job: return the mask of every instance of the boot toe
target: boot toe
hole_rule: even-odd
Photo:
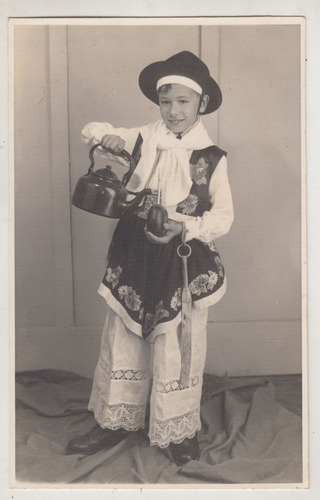
[[[115,446],[117,444],[128,435],[128,431],[121,429],[115,431],[108,429],[103,429],[98,425],[86,434],[82,436],[73,439],[68,442],[65,451],[67,455],[74,454],[83,454],[88,455],[93,454],[99,451],[104,448]]]
[[[196,435],[195,437],[190,439],[186,438],[182,443],[178,444],[171,443],[170,448],[171,454],[174,461],[177,465],[182,465],[192,460],[199,460],[200,454],[199,444]]]

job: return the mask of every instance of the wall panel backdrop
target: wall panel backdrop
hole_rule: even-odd
[[[16,317],[16,369],[61,368],[92,376],[98,353],[101,329],[106,313],[105,302],[96,293],[104,268],[104,260],[115,222],[70,207],[70,197],[77,180],[88,168],[88,151],[80,140],[81,129],[88,121],[109,121],[117,126],[136,126],[158,118],[158,107],[145,99],[138,88],[137,79],[140,70],[154,60],[164,59],[181,50],[189,49],[204,59],[221,85],[224,97],[223,106],[215,115],[203,118],[214,141],[228,152],[229,172],[235,207],[235,222],[229,234],[216,242],[228,271],[228,292],[222,301],[210,311],[207,370],[221,374],[226,370],[230,375],[249,374],[298,373],[301,369],[300,214],[300,43],[299,26],[92,26],[15,26],[15,133]]]

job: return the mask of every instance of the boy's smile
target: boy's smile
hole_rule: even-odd
[[[203,112],[206,108],[208,100],[208,96],[204,96],[200,106],[200,95],[190,88],[180,84],[171,84],[167,90],[168,91],[160,91],[159,97],[160,113],[166,125],[172,132],[176,134],[185,132],[187,130],[197,121],[199,112]]]

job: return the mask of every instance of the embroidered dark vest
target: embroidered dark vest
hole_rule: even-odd
[[[214,145],[200,150],[194,150],[191,156],[189,165],[190,171],[190,176],[193,182],[189,194],[187,198],[178,203],[176,211],[182,214],[194,216],[201,216],[206,211],[210,210],[211,206],[209,192],[209,187],[210,179],[215,169],[222,157],[227,155],[227,153],[218,147]],[[136,167],[141,157],[141,149],[143,140],[141,134],[139,134],[132,154]]]

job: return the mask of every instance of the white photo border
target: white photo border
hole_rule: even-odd
[[[215,9],[208,5],[211,2],[200,2],[202,9],[197,8],[206,16],[225,16],[224,21],[227,25],[229,16],[248,16],[252,23],[256,15],[281,16],[288,18],[305,17],[307,24],[307,89],[307,135],[308,195],[307,204],[308,220],[307,227],[309,246],[308,250],[309,274],[308,298],[309,308],[309,366],[316,366],[319,344],[316,334],[317,324],[316,312],[317,304],[317,287],[319,272],[316,265],[317,249],[319,249],[319,237],[317,233],[317,186],[319,186],[319,175],[313,162],[318,156],[319,141],[316,140],[317,118],[319,121],[316,85],[319,80],[319,66],[314,61],[319,59],[317,52],[319,33],[319,12],[317,2],[278,2],[276,9],[273,0],[264,5],[264,14],[260,14],[257,7],[254,13],[246,11],[246,4],[249,3],[252,9],[252,2],[229,1],[224,10],[221,2],[216,2]],[[6,22],[9,17],[18,17],[21,22],[23,18],[29,23],[31,17],[47,18],[49,25],[55,20],[51,16],[68,17],[72,3],[73,15],[88,17],[91,9],[86,6],[86,14],[82,14],[82,8],[77,8],[77,2],[70,1],[67,8],[58,2],[44,10],[42,2],[13,2],[7,6],[6,18],[0,21],[4,28],[2,32],[6,32]],[[314,378],[318,373],[311,368],[309,387],[311,412],[310,417],[310,434],[312,438],[310,447],[311,461],[311,483],[309,491],[300,492],[309,497],[319,491],[319,485],[315,485],[317,461],[313,440],[318,441],[316,425],[312,411],[319,412],[319,408],[315,408],[316,400],[316,382]],[[179,17],[171,12],[174,8],[163,1],[161,5],[166,14],[160,14],[159,7],[154,9],[145,2],[135,2],[135,16],[155,16],[167,15]],[[88,490],[81,491],[77,490],[53,490],[62,498],[73,499],[73,494],[80,498],[104,498],[111,490],[98,491]],[[31,490],[7,489],[8,498],[50,498],[50,490]],[[254,485],[247,485],[247,489],[243,491],[230,484],[230,491],[214,489],[214,494],[227,499],[236,493],[240,500],[242,494],[261,495],[262,491],[254,491]],[[8,401],[10,380],[8,376],[9,369],[7,355],[8,343],[3,342],[2,354],[4,354],[1,366],[3,370],[3,394]],[[100,10],[108,11],[112,17],[124,2],[110,2],[107,9],[98,2],[93,2],[94,16],[106,16],[106,12],[99,14]],[[5,138],[0,152],[3,166],[7,163],[9,138],[6,124],[8,120],[3,120],[5,127],[1,126],[1,136]],[[264,498],[276,494],[282,498],[293,498],[299,492],[282,490],[282,485],[271,491],[264,490]],[[180,9],[186,15],[201,17],[195,13],[195,8],[187,7],[181,2],[175,2],[175,9]],[[7,221],[2,215],[1,230],[4,237],[8,234],[6,225],[9,219],[7,208],[2,200],[2,213],[7,215]],[[151,491],[146,488],[143,492],[130,490],[130,497],[143,494],[161,495],[161,491]],[[6,99],[2,98],[0,111],[2,116],[8,117]],[[1,470],[7,471],[8,453],[1,457]],[[1,422],[6,429],[9,423],[7,413],[2,411]],[[5,172],[1,172],[2,188],[8,186],[8,178]],[[1,288],[1,299],[7,304],[6,296],[9,283],[7,283],[4,292]],[[6,82],[1,82],[1,96],[7,96]],[[12,266],[11,257],[3,253],[3,262],[8,262],[8,267]],[[129,4],[122,12],[130,16],[133,4]],[[1,50],[0,58],[6,62],[6,52]],[[1,489],[7,485],[5,476],[1,480]],[[186,496],[193,494],[191,490],[179,493]],[[283,14],[278,12],[286,5],[287,13]],[[5,315],[1,323],[5,326],[7,317]],[[209,491],[201,491],[201,495],[211,494]],[[235,12],[230,14],[231,3]],[[129,493],[128,491],[122,491],[121,496]],[[6,202],[6,195],[0,198]],[[27,8],[21,9],[23,3]],[[8,436],[4,430],[2,435]],[[73,22],[70,17],[67,22]],[[121,495],[117,489],[117,496]],[[306,350],[303,357],[306,359]],[[86,20],[90,23],[90,17]],[[120,18],[121,23],[125,20]],[[179,494],[176,489],[175,494]]]

